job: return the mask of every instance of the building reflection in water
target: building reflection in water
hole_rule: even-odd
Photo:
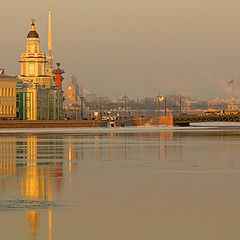
[[[71,140],[70,139],[68,146],[67,157],[68,161],[68,165],[69,179],[69,189],[71,192],[72,188],[72,184],[71,186],[72,182],[72,160],[74,159],[73,146],[72,146],[73,144]]]
[[[219,136],[213,132],[206,133],[186,132],[163,131],[152,133],[122,133],[100,134],[79,134],[65,135],[64,138],[60,135],[26,135],[2,136],[0,140],[0,192],[4,193],[7,189],[7,184],[8,180],[4,176],[12,177],[20,180],[20,189],[16,190],[20,192],[21,199],[26,199],[33,202],[52,202],[56,200],[55,193],[61,190],[62,185],[63,169],[65,169],[64,176],[68,177],[69,189],[72,190],[72,179],[73,171],[78,167],[90,167],[98,168],[100,164],[104,164],[116,167],[117,164],[145,167],[149,163],[156,161],[152,166],[161,168],[160,160],[168,161],[186,159],[189,144],[185,141],[197,140],[198,134],[202,142],[207,138],[214,138],[219,142],[223,137],[229,139],[228,134]],[[31,233],[32,239],[37,239],[38,227],[43,220],[42,209],[33,207],[26,210],[26,217]],[[52,240],[53,214],[53,210],[50,203],[47,208],[48,214],[48,224],[49,240]],[[235,145],[232,145],[231,152],[236,156],[238,152]],[[229,164],[229,161],[223,159],[225,164]],[[230,164],[234,169],[234,160]],[[68,159],[65,163],[63,159]]]
[[[209,138],[219,141],[223,138],[229,139],[229,135],[224,136],[223,132],[219,135],[215,132],[175,131],[167,130],[169,131],[149,132],[116,133],[88,134],[76,134],[67,136],[67,144],[68,149],[66,157],[68,160],[69,185],[71,190],[72,174],[72,169],[79,167],[86,167],[96,166],[100,164],[108,164],[112,163],[117,164],[135,164],[135,166],[145,166],[155,161],[155,166],[160,167],[163,165],[157,165],[159,160],[163,161],[182,162],[186,157],[189,158],[189,154],[191,154],[192,145],[188,145],[193,139],[201,141],[205,141]],[[231,162],[231,167],[234,168],[234,161],[230,162],[223,158],[224,163],[229,166]],[[219,160],[223,157],[219,155]],[[192,167],[191,162],[188,166]],[[235,144],[231,147],[235,148]],[[232,151],[234,154],[234,149]]]
[[[69,182],[68,189],[70,191],[72,191],[72,175],[73,165],[73,161],[79,159],[83,159],[82,156],[83,155],[79,156],[79,151],[77,150],[82,149],[80,148],[84,146],[79,145],[81,146],[78,145],[78,140],[79,136],[72,135],[70,136],[66,136],[67,140],[67,146],[65,158],[69,161],[67,161],[68,177],[68,184]],[[82,152],[81,150],[80,152]]]
[[[69,190],[71,190],[72,174],[72,170],[81,167],[90,167],[102,164],[114,163],[115,164],[132,164],[135,160],[135,165],[139,165],[143,159],[145,162],[155,160],[167,160],[167,152],[171,151],[171,149],[168,145],[169,141],[174,141],[174,132],[170,131],[164,131],[166,132],[148,133],[144,132],[126,133],[120,133],[86,134],[67,135],[67,146],[66,159],[68,159]],[[146,151],[149,152],[149,159],[144,160]],[[154,151],[151,150],[151,143],[154,143]],[[181,152],[180,148],[178,152]]]
[[[41,202],[53,202],[53,190],[60,191],[63,168],[63,142],[61,138],[58,139],[57,136],[51,137],[43,135],[34,136],[31,135],[27,136],[12,136],[2,138],[0,145],[0,175],[3,176],[17,177],[21,179],[21,194],[22,198],[27,200],[34,205],[27,210],[27,220],[32,237],[32,239],[36,239],[38,224],[39,226],[40,220],[41,210],[34,206],[36,201],[41,204]],[[48,212],[49,240],[52,240],[52,211],[51,207],[48,207]],[[4,191],[4,188],[6,179],[2,179],[0,191]]]

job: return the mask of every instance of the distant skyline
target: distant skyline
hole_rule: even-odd
[[[65,71],[65,85],[70,75],[76,76],[80,85],[91,89],[98,95],[104,95],[115,98],[126,93],[130,98],[161,95],[174,94],[186,94],[194,98],[203,99],[218,97],[230,97],[233,86],[228,84],[230,80],[234,79],[235,94],[240,96],[240,3],[234,0],[197,0],[193,1],[187,0],[126,0],[118,1],[112,0],[52,1],[43,0],[39,1],[26,0],[10,2],[4,0],[1,4],[0,27],[1,25],[0,56],[0,67],[5,68],[7,74],[16,75],[20,74],[20,54],[25,51],[26,39],[32,17],[36,19],[36,27],[40,37],[40,49],[47,54],[48,12],[48,6],[52,7],[52,19],[53,49],[54,63],[61,62],[61,66]]]

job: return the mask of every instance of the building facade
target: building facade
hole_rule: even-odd
[[[17,119],[22,120],[61,120],[63,117],[63,92],[56,88],[48,89],[44,89],[35,84],[35,85],[26,84],[26,83],[19,81],[16,88],[17,94],[17,98],[16,102],[17,108]]]
[[[27,41],[26,52],[21,54],[21,61],[20,59],[21,67],[21,75],[19,75],[19,80],[21,80],[24,82],[31,84],[37,84],[44,88],[46,88],[50,89],[52,85],[52,77],[45,74],[45,70],[46,58],[44,53],[40,52],[40,42],[38,33],[36,31],[35,22],[36,21],[32,20],[30,31],[27,36]]]
[[[66,100],[75,101],[79,101],[80,99],[79,86],[75,77],[71,76],[69,79],[68,84],[65,91],[66,96]]]
[[[0,119],[12,119],[16,118],[16,84],[17,78],[15,77],[9,76],[4,74],[4,70],[2,69],[0,69]]]
[[[62,88],[56,87],[54,82],[53,77],[50,73],[46,74],[45,66],[47,61],[46,60],[45,54],[40,51],[40,42],[38,33],[37,33],[34,20],[32,20],[30,31],[27,36],[27,43],[26,52],[21,54],[21,75],[18,76],[18,80],[16,89],[17,93],[17,119],[22,120],[59,120],[63,118],[63,93]]]

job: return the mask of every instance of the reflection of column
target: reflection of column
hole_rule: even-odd
[[[72,172],[72,161],[78,158],[78,154],[76,150],[76,148],[74,148],[74,141],[73,143],[71,139],[69,139],[68,143],[67,154],[66,152],[66,157],[68,160],[68,170],[69,176],[71,179]],[[72,180],[70,179],[69,179],[70,182]]]
[[[52,211],[50,207],[48,214],[49,216],[49,240],[52,240]]]
[[[71,182],[72,184],[72,164],[73,154],[72,143],[70,139],[68,149],[68,165],[69,181],[70,184],[69,187],[70,192],[72,189]]]
[[[66,151],[66,157],[68,160],[67,164],[68,174],[69,187],[69,191],[73,190],[72,189],[72,184],[71,186],[72,180],[72,171],[74,170],[73,167],[74,167],[73,162],[74,160],[79,159],[79,156],[77,151],[76,150],[76,143],[74,141],[75,137],[69,137],[68,141],[68,145]],[[78,149],[80,148],[81,150],[81,145]],[[77,137],[76,139],[78,139]],[[82,157],[81,159],[83,159]]]
[[[96,160],[97,159],[99,159],[99,143],[96,141],[100,138],[99,137],[97,134],[94,138],[95,138],[95,143],[94,141],[95,147]]]
[[[158,155],[159,159],[166,160],[167,160],[167,151],[168,153],[167,146],[167,140],[172,139],[173,137],[173,132],[171,131],[167,132],[159,132],[158,134],[159,146],[159,150]],[[163,140],[164,138],[164,142]]]
[[[52,197],[53,190],[52,181],[49,177],[47,181],[47,195],[48,201],[52,201],[53,199],[53,195]],[[48,213],[49,229],[49,240],[52,240],[52,210],[50,206]]]

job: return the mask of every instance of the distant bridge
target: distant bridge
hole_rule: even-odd
[[[208,115],[183,115],[173,116],[173,124],[179,126],[189,126],[190,123],[203,122],[240,122],[240,114],[219,114],[221,115],[214,114],[210,114]]]

